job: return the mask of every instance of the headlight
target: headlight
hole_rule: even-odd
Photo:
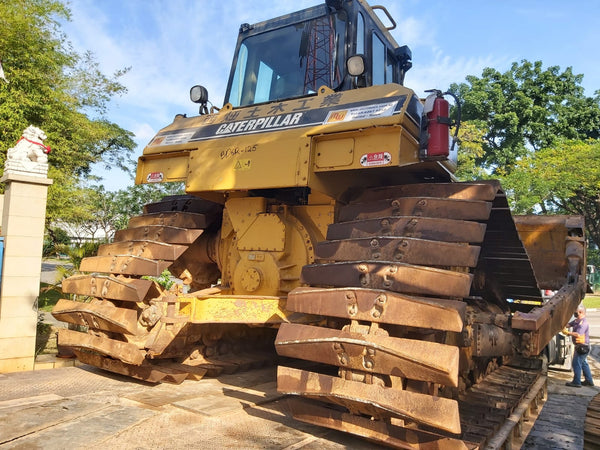
[[[200,85],[194,85],[190,90],[190,98],[192,102],[202,104],[206,104],[208,101],[208,92],[206,88]]]
[[[363,75],[365,72],[365,61],[363,55],[355,55],[348,58],[347,63],[347,70],[350,75],[355,77]]]

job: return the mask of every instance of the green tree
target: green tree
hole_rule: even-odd
[[[480,121],[470,121],[462,123],[459,129],[458,140],[458,167],[455,174],[461,181],[469,181],[487,178],[488,175],[478,162],[483,157],[484,151],[483,147],[484,143],[484,136],[486,132],[485,124]]]
[[[530,153],[553,145],[558,138],[577,139],[600,138],[600,91],[593,97],[586,97],[581,82],[584,75],[575,75],[570,67],[563,71],[556,65],[543,69],[541,61],[531,62],[524,60],[520,64],[515,62],[508,71],[502,73],[492,68],[484,69],[481,77],[471,76],[466,77],[466,83],[452,84],[450,90],[460,98],[462,103],[462,120],[475,121],[479,129],[483,124],[487,131],[483,136],[482,155],[475,159],[476,164],[494,173],[511,171],[516,162]]]
[[[585,220],[587,234],[596,247],[600,247],[600,139],[578,140],[561,139],[552,146],[542,149],[523,158],[517,162],[514,169],[503,180],[503,185],[508,186],[514,209],[521,213],[533,213],[537,212],[582,215]]]
[[[4,166],[7,150],[15,144],[23,130],[30,124],[43,128],[48,137],[46,143],[54,149],[49,156],[50,170],[49,177],[55,180],[49,191],[48,210],[48,222],[59,219],[67,220],[72,211],[73,199],[85,193],[78,193],[81,182],[90,176],[92,165],[99,162],[118,167],[131,168],[132,162],[130,156],[135,146],[132,133],[107,120],[105,114],[111,98],[124,93],[126,89],[118,80],[128,69],[121,70],[110,76],[104,75],[90,53],[79,54],[73,50],[60,26],[60,20],[70,20],[70,11],[60,0],[5,0],[0,3],[0,56],[8,83],[0,81],[0,169]]]
[[[173,195],[180,195],[184,194],[184,187],[182,183],[162,183],[158,184],[148,184],[136,185],[129,189],[120,190],[112,195],[111,223],[115,230],[127,228],[129,218],[136,215],[142,214],[144,205],[158,201],[166,196]]]
[[[142,214],[144,205],[157,201],[168,195],[180,195],[184,193],[183,185],[179,183],[153,184],[138,185],[115,192],[106,191],[103,186],[92,185],[88,187],[75,189],[72,195],[64,205],[66,209],[63,213],[62,218],[58,218],[54,221],[67,231],[70,236],[80,243],[91,237],[92,239],[111,240],[114,236],[115,231],[126,228],[131,217]]]

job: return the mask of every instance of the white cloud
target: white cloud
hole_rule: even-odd
[[[137,125],[132,128],[133,133],[135,134],[135,138],[137,142],[143,145],[147,144],[156,134],[158,130],[154,129],[154,127],[147,123],[143,123]]]
[[[416,64],[407,74],[405,84],[422,96],[427,89],[439,89],[444,90],[448,88],[451,83],[457,83],[464,82],[467,75],[473,75],[480,76],[484,67],[501,67],[508,64],[509,59],[503,58],[499,58],[491,56],[467,58],[463,56],[456,58],[446,54],[439,48],[434,50],[433,58],[426,64],[420,65]]]

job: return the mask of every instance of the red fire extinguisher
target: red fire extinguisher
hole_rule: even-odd
[[[455,144],[458,131],[460,116],[460,103],[454,94],[448,92],[443,93],[439,90],[429,90],[428,92],[432,92],[425,100],[422,125],[421,140],[421,155],[423,159],[430,160],[443,160],[448,158]],[[449,102],[443,97],[450,94],[455,99],[459,118],[456,123],[452,122],[449,116]],[[455,125],[455,136],[450,146],[450,127]]]

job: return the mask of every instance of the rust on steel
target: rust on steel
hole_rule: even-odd
[[[208,227],[215,219],[214,214],[204,214],[183,212],[173,211],[168,212],[158,212],[132,217],[129,221],[129,228],[135,228],[150,225],[164,225],[185,228],[199,228],[203,229]]]
[[[463,200],[493,201],[500,187],[500,183],[496,180],[485,180],[487,181],[450,183],[428,183],[410,184],[372,188],[365,191],[351,203],[365,203],[378,200],[389,199],[400,197],[433,197]]]
[[[158,293],[152,280],[138,279],[133,279],[95,274],[90,275],[78,275],[70,277],[62,281],[62,291],[66,293],[126,301],[137,302],[143,301],[148,295],[157,297]]]
[[[174,369],[164,365],[152,364],[148,362],[141,365],[136,365],[128,364],[120,360],[104,357],[100,355],[84,351],[74,350],[75,355],[79,361],[116,373],[124,375],[151,383],[169,382],[170,383],[179,384],[189,377],[189,371]],[[196,372],[199,373],[206,372],[203,368]],[[194,367],[189,370],[194,371]]]
[[[302,287],[291,291],[287,300],[287,309],[303,313],[344,318],[367,321],[458,332],[462,331],[465,322],[466,306],[464,302],[439,298],[419,297],[383,290],[360,288],[337,288],[333,289]]]
[[[96,336],[62,328],[58,333],[58,345],[65,347],[70,347],[78,349],[85,349],[94,351],[104,355],[119,359],[126,363],[134,365],[140,365],[144,361],[146,352],[139,349],[136,345],[104,337]]]
[[[97,255],[100,256],[127,255],[133,255],[145,258],[171,261],[175,260],[189,247],[185,245],[171,244],[162,242],[152,241],[120,241],[108,244],[104,244],[99,247]]]
[[[315,264],[304,266],[302,273],[302,281],[311,285],[320,286],[333,286],[368,287],[421,295],[464,297],[468,296],[470,290],[472,275],[465,273],[423,266],[386,262],[337,262],[324,264]]]
[[[184,244],[188,245],[192,243],[205,231],[201,229],[189,229],[180,227],[156,225],[148,225],[135,228],[131,228],[115,231],[115,241],[124,241],[147,240],[159,241],[172,244]]]
[[[301,395],[342,403],[361,413],[373,416],[394,416],[408,419],[452,433],[461,433],[458,404],[455,400],[402,390],[387,388],[381,386],[346,380],[341,378],[280,366],[278,370],[278,392]]]
[[[416,216],[388,216],[374,218],[335,223],[329,225],[327,233],[327,240],[336,240],[377,236],[402,236],[446,242],[473,243],[482,243],[486,227],[485,223],[463,220],[435,218]]]
[[[275,342],[278,354],[372,373],[386,374],[398,377],[434,382],[456,387],[458,383],[459,352],[458,347],[431,342],[391,337],[380,334],[364,334],[356,332],[335,330],[321,327],[295,324],[282,324]]]
[[[58,320],[99,330],[134,335],[138,333],[137,316],[136,311],[126,308],[119,308],[109,301],[89,303],[85,303],[63,299],[59,299],[51,314]]]
[[[490,214],[491,206],[490,202],[474,200],[463,200],[440,198],[405,197],[400,198],[375,201],[362,204],[350,204],[340,209],[340,221],[363,219],[386,216],[423,216],[465,220],[487,220]]]
[[[376,237],[356,238],[341,240],[331,240],[320,242],[316,247],[316,256],[322,260],[349,261],[365,260],[372,261],[396,261],[410,264],[434,266],[454,266],[475,267],[477,264],[480,247],[461,243],[452,243],[435,241],[409,237],[397,237],[375,236]]]
[[[87,272],[101,272],[106,273],[145,276],[153,276],[158,277],[164,270],[170,266],[171,262],[167,261],[157,260],[129,255],[122,255],[120,256],[95,256],[84,258],[80,265],[80,270]]]
[[[319,404],[299,398],[289,398],[288,405],[294,418],[301,421],[316,425],[354,434],[385,445],[396,448],[418,448],[422,450],[462,450],[473,449],[476,445],[468,445],[460,439],[416,429],[396,425],[393,418],[389,421],[376,420],[366,417],[347,413],[326,404]]]

